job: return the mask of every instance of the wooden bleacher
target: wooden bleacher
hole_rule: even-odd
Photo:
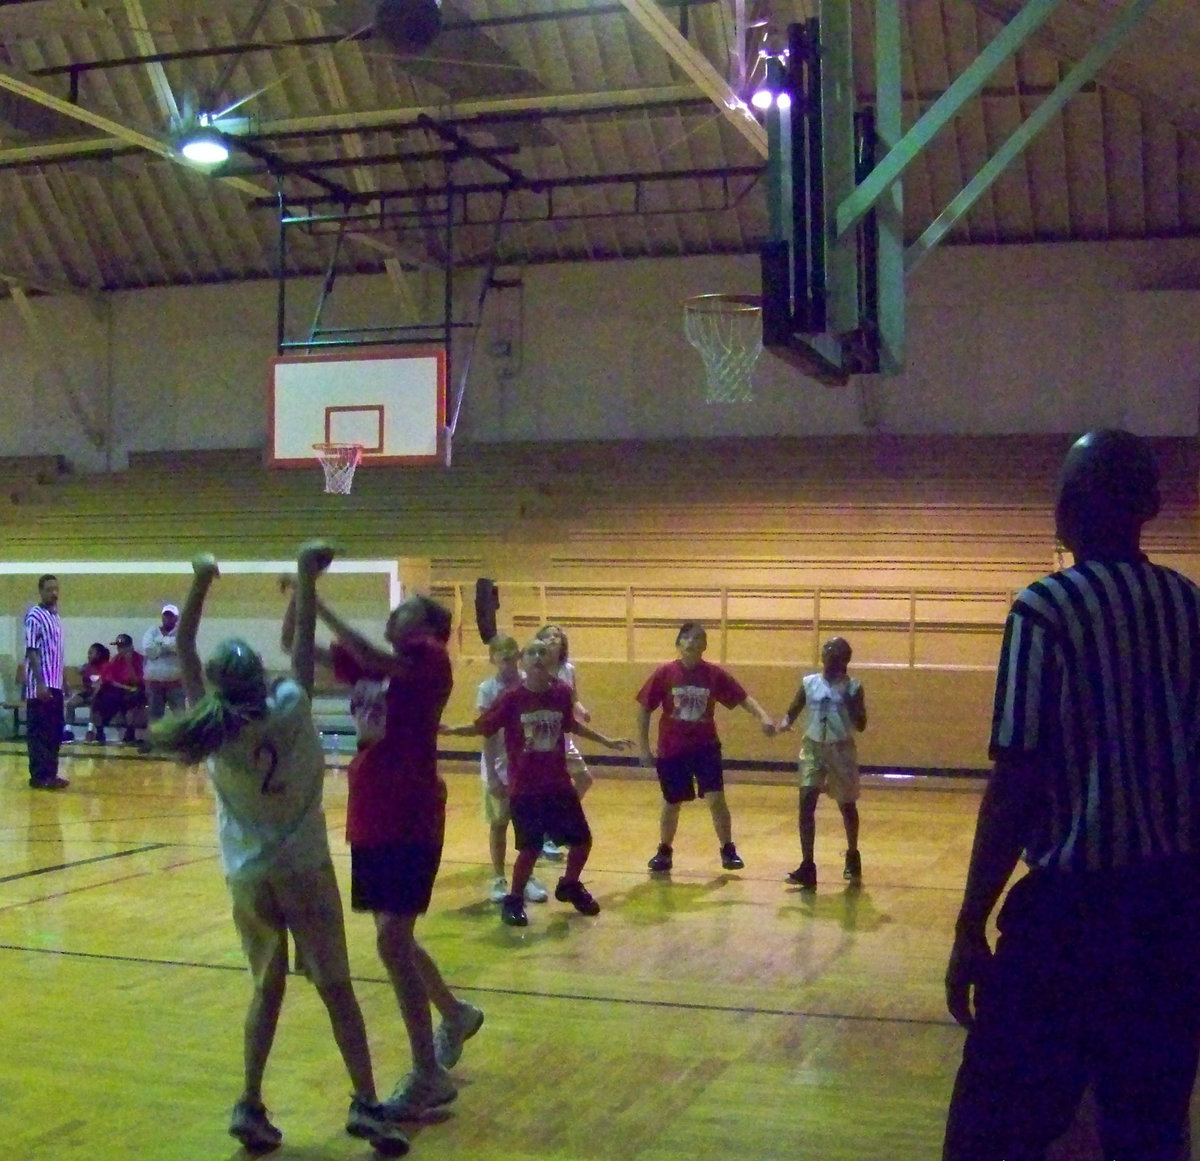
[[[350,557],[430,559],[434,592],[454,606],[464,630],[454,644],[458,685],[449,715],[463,720],[487,660],[470,612],[475,578],[489,575],[501,584],[501,627],[522,636],[548,619],[567,627],[601,726],[625,725],[631,693],[649,665],[672,655],[673,627],[689,616],[710,623],[710,655],[735,667],[760,700],[787,703],[798,670],[814,663],[820,635],[838,632],[851,638],[878,709],[863,744],[865,758],[930,765],[979,764],[991,673],[1011,593],[1055,563],[1052,495],[1068,436],[966,437],[875,436],[700,442],[458,445],[453,467],[359,469],[351,496],[326,496],[318,470],[268,470],[257,452],[241,450],[135,454],[124,473],[57,476],[47,504],[28,504],[4,529],[9,559],[185,559],[202,546],[227,559],[286,559],[313,534],[335,534]],[[1194,439],[1155,440],[1163,478],[1164,512],[1148,529],[1147,550],[1157,558],[1200,577],[1200,534],[1196,522],[1200,459]],[[924,735],[920,715],[932,701],[950,715],[934,739]],[[738,724],[730,726],[731,747],[766,753]]]

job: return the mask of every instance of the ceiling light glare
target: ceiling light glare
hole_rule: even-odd
[[[201,114],[198,119],[199,127],[184,138],[179,152],[188,160],[200,165],[210,166],[220,164],[229,158],[229,149],[218,132],[211,126],[209,114]]]

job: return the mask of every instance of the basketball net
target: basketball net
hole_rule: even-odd
[[[313,447],[325,475],[325,492],[344,495],[350,493],[354,473],[362,458],[363,446],[358,443],[315,443]]]
[[[706,403],[733,403],[753,400],[752,372],[762,351],[761,301],[752,295],[706,294],[686,299],[684,303],[684,333],[689,343],[698,350],[704,362],[707,382]]]

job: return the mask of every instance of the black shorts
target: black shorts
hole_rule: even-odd
[[[540,850],[546,836],[558,844],[569,847],[589,843],[592,837],[580,800],[572,788],[547,794],[524,795],[510,799],[510,809],[514,832],[514,845],[518,851]]]
[[[1072,875],[1033,871],[1012,887],[998,917],[999,938],[988,971],[975,990],[975,1021],[966,1041],[948,1115],[945,1157],[978,1159],[1038,1156],[1070,1125],[1085,1088],[1091,1084],[1100,1113],[1100,1133],[1105,1158],[1173,1158],[1182,1154],[1200,1035],[1200,872],[1190,861],[1176,858],[1140,870]]]
[[[719,744],[656,761],[656,768],[663,797],[668,804],[677,804],[694,800],[698,791],[700,798],[709,793],[720,793],[724,790],[721,746]]]
[[[441,858],[441,846],[415,844],[394,844],[383,846],[351,846],[351,905],[353,910],[405,915],[422,914],[428,909]]]

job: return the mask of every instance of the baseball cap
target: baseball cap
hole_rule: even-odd
[[[128,634],[123,633],[117,635],[116,639],[111,643],[117,647],[128,646],[132,646],[132,637]]]
[[[163,605],[161,612],[164,613],[171,613],[178,617],[179,615],[179,609],[174,603],[168,603]]]

